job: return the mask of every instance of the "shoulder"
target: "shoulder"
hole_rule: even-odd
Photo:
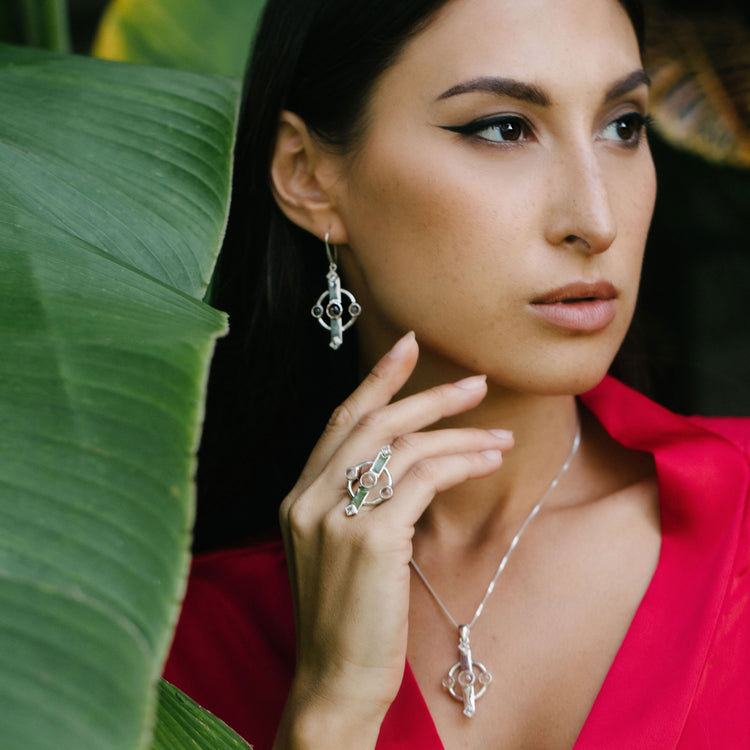
[[[179,628],[227,628],[235,635],[240,634],[245,638],[287,638],[291,636],[292,605],[285,557],[282,542],[275,540],[270,542],[233,550],[224,551],[196,557],[192,565]]]
[[[582,395],[581,399],[612,437],[626,447],[653,454],[657,472],[663,534],[684,540],[691,550],[716,559],[723,556],[729,581],[739,582],[750,563],[750,418],[687,417],[671,412],[609,376],[592,391]],[[750,586],[750,576],[744,576],[745,592]]]
[[[732,443],[746,458],[750,463],[750,418],[744,417],[717,417],[691,416],[689,421]]]
[[[674,413],[613,378],[608,376],[595,388],[581,396],[581,400],[613,437],[628,447],[656,454],[671,449],[677,456],[682,452],[690,454],[695,450],[718,457],[733,457],[746,466],[750,457],[750,418],[687,416]]]
[[[733,551],[738,561],[747,560],[750,549],[747,539],[750,528],[750,462],[748,458],[750,439],[750,420],[741,418],[687,417],[671,412],[609,376],[596,388],[581,396],[581,400],[612,437],[627,448],[652,454],[656,466],[663,533],[689,540],[694,550],[702,548],[707,555],[713,550]]]
[[[292,602],[283,547],[279,540],[244,548],[201,556],[194,560],[182,610],[164,675],[167,679],[222,719],[258,747],[270,747],[293,674],[295,658],[295,635]]]
[[[263,543],[236,549],[226,550],[197,556],[193,561],[190,574],[190,588],[197,590],[211,590],[232,596],[239,587],[245,595],[249,590],[258,589],[257,593],[262,595],[270,588],[277,588],[277,584],[287,581],[286,558],[281,540],[274,539]]]
[[[238,655],[274,648],[277,653],[287,651],[294,642],[293,611],[283,548],[280,541],[196,557],[193,563],[168,666],[172,669],[194,671],[197,661],[231,661]]]
[[[645,637],[638,677],[642,677],[649,665],[662,664],[651,683],[657,685],[663,674],[682,674],[673,689],[662,691],[672,699],[682,693],[690,698],[679,747],[704,747],[713,742],[716,747],[748,747],[750,728],[745,718],[750,696],[750,682],[747,678],[747,665],[750,661],[750,429],[749,418],[687,417],[675,414],[612,378],[606,378],[600,385],[580,398],[612,437],[625,446],[653,454],[657,471],[662,533],[662,551],[658,571],[644,600],[653,632],[663,632],[666,637],[658,646]],[[664,711],[659,712],[654,721],[664,723]]]

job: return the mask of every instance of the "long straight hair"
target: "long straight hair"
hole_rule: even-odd
[[[268,0],[257,34],[246,80],[236,154],[233,199],[226,239],[216,272],[211,303],[230,315],[230,334],[218,344],[211,371],[204,432],[199,454],[196,550],[237,543],[276,527],[278,505],[292,486],[331,412],[357,384],[356,327],[347,332],[345,345],[335,353],[328,348],[327,337],[308,312],[325,285],[326,257],[319,240],[287,220],[278,208],[269,189],[269,172],[280,112],[287,108],[301,117],[313,135],[333,150],[350,151],[366,133],[365,109],[376,80],[396,59],[409,40],[427,26],[447,0]],[[619,0],[630,18],[641,46],[645,32],[640,0]]]

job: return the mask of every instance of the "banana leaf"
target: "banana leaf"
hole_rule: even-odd
[[[206,750],[213,748],[224,750],[247,750],[249,746],[222,722],[209,714],[183,693],[165,681],[160,684],[160,694],[159,711],[152,750],[175,750],[183,748]]]
[[[226,329],[225,317],[202,302],[225,227],[231,178],[231,155],[239,94],[237,81],[92,60],[0,45],[0,332],[0,746],[5,750],[129,750],[150,747],[159,678],[185,583],[194,500],[192,481],[207,369],[215,338]]]
[[[196,72],[241,77],[244,73],[255,29],[265,0],[113,0],[103,18],[92,51],[95,56],[107,59],[145,63]]]

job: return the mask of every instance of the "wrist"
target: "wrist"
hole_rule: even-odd
[[[323,697],[307,694],[300,695],[300,691],[293,688],[284,710],[273,750],[320,750],[320,748],[333,747],[343,750],[367,750],[375,747],[385,713],[355,711]]]

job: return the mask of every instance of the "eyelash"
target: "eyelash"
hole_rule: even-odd
[[[444,129],[466,136],[476,138],[482,141],[497,144],[504,144],[524,142],[532,132],[531,126],[521,116],[503,115],[495,117],[477,120],[460,126],[445,126]],[[625,146],[634,147],[640,143],[644,132],[648,132],[652,122],[652,118],[636,112],[630,112],[613,119],[601,132],[620,123],[628,124],[634,128],[632,135],[626,139],[620,139],[620,143]],[[493,128],[499,128],[503,126],[520,126],[521,130],[517,138],[495,140],[478,135],[483,131]]]
[[[647,134],[651,126],[652,120],[651,116],[647,115],[643,115],[637,112],[630,112],[618,117],[606,126],[602,131],[621,123],[634,127],[632,135],[628,138],[619,140],[621,144],[627,147],[635,148],[640,142],[644,134]]]
[[[532,131],[530,126],[523,118],[516,116],[505,115],[495,117],[477,120],[461,126],[446,126],[444,129],[466,136],[475,137],[483,141],[494,143],[509,143],[518,142],[519,138],[498,141],[494,141],[479,135],[482,131],[490,129],[494,127],[498,128],[504,125],[520,125],[522,130],[522,135],[527,136]]]

